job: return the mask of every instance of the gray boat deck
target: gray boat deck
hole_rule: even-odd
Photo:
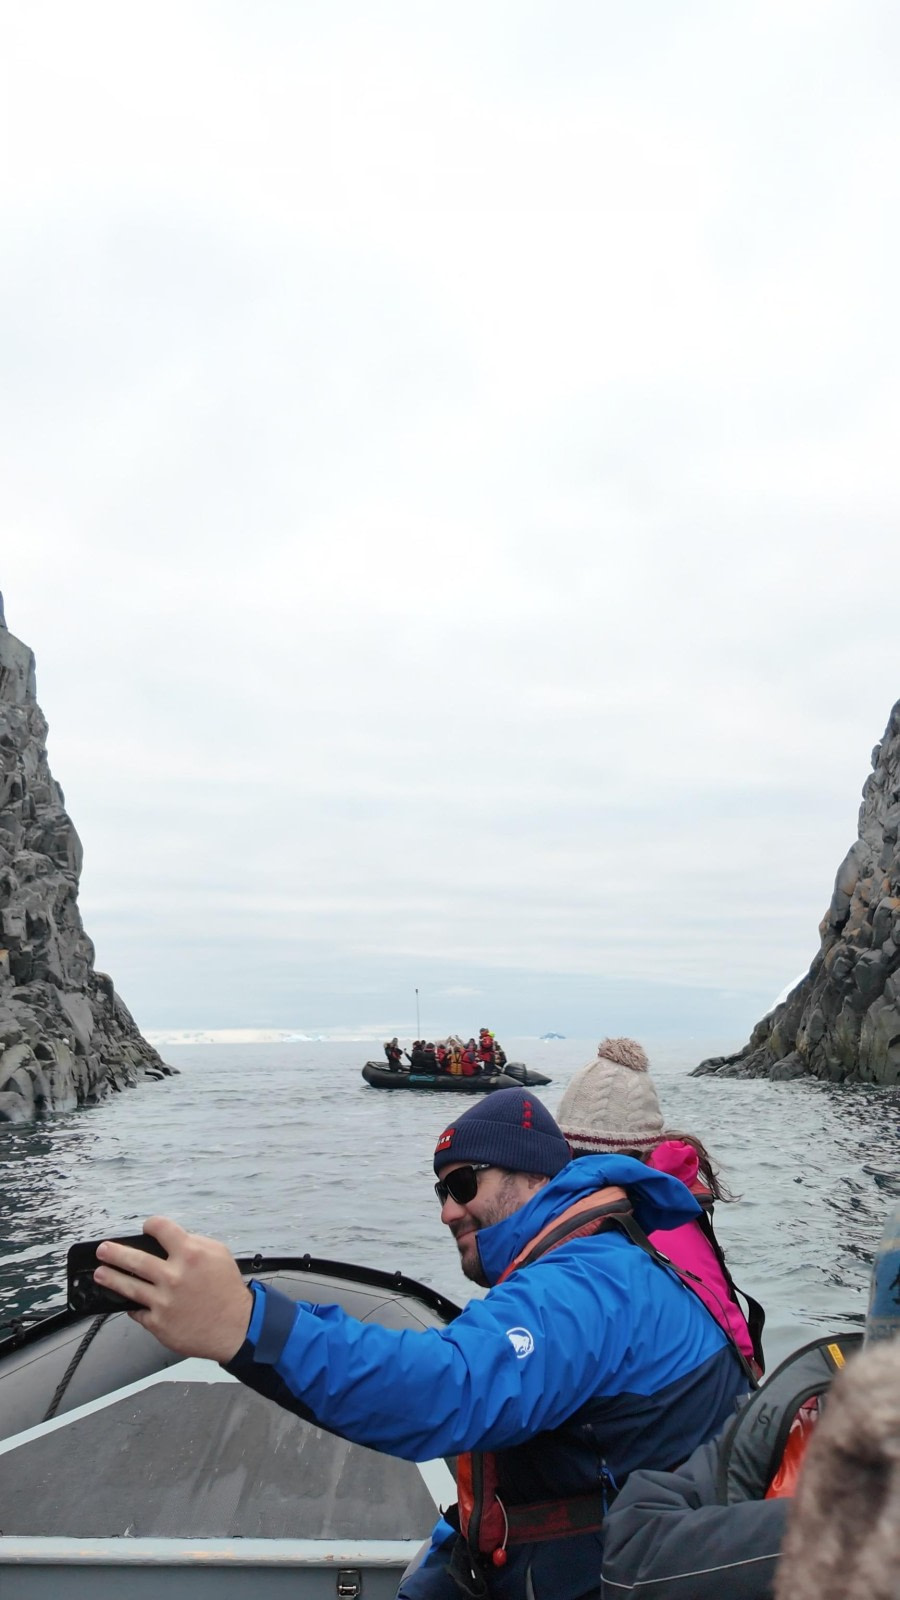
[[[455,1500],[454,1478],[443,1460],[416,1465],[349,1443],[280,1408],[237,1382],[214,1362],[176,1359],[170,1364],[76,1404],[50,1420],[26,1425],[0,1442],[0,1594],[9,1600],[183,1600],[317,1600],[334,1597],[386,1600],[395,1595],[401,1572],[430,1533],[440,1508]],[[438,1316],[380,1291],[344,1285],[343,1294],[355,1313],[391,1326],[440,1326]],[[127,1328],[146,1338],[127,1318],[113,1318],[88,1350],[78,1380],[88,1385],[95,1347],[106,1343],[106,1360]],[[12,1358],[20,1383],[16,1404],[34,1412],[34,1399],[23,1392],[35,1384],[39,1358],[34,1348]],[[69,1333],[49,1342],[48,1377],[40,1385],[44,1410],[60,1364],[69,1359]],[[300,1285],[308,1298],[323,1290],[321,1279]]]

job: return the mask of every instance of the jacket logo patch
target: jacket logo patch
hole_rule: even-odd
[[[533,1335],[525,1328],[517,1327],[507,1330],[507,1336],[512,1344],[518,1359],[523,1360],[533,1352],[535,1347]]]

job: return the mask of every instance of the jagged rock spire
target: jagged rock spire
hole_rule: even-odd
[[[735,1056],[711,1058],[695,1069],[695,1075],[795,1077],[808,1074],[838,1082],[854,1080],[886,1085],[900,1084],[900,765],[900,701],[893,707],[883,739],[872,752],[872,770],[863,787],[858,836],[838,870],[830,905],[820,926],[820,948],[807,975],[778,1007],[758,1023],[747,1046]]]
[[[77,901],[82,858],[81,841],[65,809],[63,793],[50,772],[46,750],[47,723],[36,700],[34,655],[5,625],[0,596],[0,1122],[27,1122],[40,1115],[95,1101],[148,1075],[160,1077],[171,1071],[141,1035],[108,976],[94,971],[94,948],[83,927]]]

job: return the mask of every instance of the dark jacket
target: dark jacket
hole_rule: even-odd
[[[667,1472],[638,1471],[632,1474],[607,1517],[603,1567],[602,1600],[772,1600],[775,1568],[784,1531],[788,1500],[759,1500],[730,1506],[716,1503],[720,1439],[700,1446],[678,1470]]]
[[[719,1437],[701,1446],[675,1471],[639,1471],[632,1474],[606,1518],[602,1600],[771,1600],[789,1500],[764,1498],[782,1460],[792,1422],[800,1405],[826,1394],[833,1377],[862,1341],[856,1332],[829,1335],[813,1341],[789,1355],[758,1390],[742,1404]]]

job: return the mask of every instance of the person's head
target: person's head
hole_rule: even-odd
[[[577,1073],[563,1095],[558,1112],[559,1125],[576,1154],[617,1153],[646,1158],[663,1137],[664,1122],[656,1091],[650,1076],[647,1056],[639,1044],[631,1039],[618,1038],[601,1040],[596,1060]]]
[[[666,1129],[657,1093],[650,1074],[647,1054],[636,1041],[625,1038],[607,1038],[599,1043],[597,1059],[579,1071],[565,1090],[556,1118],[575,1156],[604,1153],[627,1155],[646,1162],[664,1139],[690,1145],[696,1153],[699,1173],[714,1199],[731,1199],[705,1146],[696,1136]]]
[[[834,1380],[805,1456],[795,1497],[788,1514],[787,1530],[775,1582],[776,1600],[896,1600],[900,1591],[900,1341],[894,1340],[867,1345]]]
[[[570,1158],[569,1147],[553,1117],[533,1094],[519,1087],[491,1092],[444,1130],[437,1143],[433,1163],[438,1182],[436,1189],[441,1205],[441,1220],[452,1232],[458,1248],[462,1270],[475,1283],[486,1284],[477,1247],[478,1230],[505,1219],[526,1204],[533,1194],[566,1165]]]

